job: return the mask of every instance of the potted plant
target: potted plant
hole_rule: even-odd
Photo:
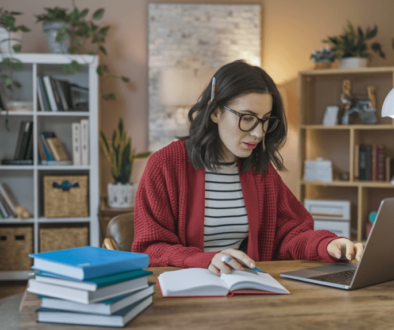
[[[320,69],[331,68],[332,63],[335,59],[336,58],[336,54],[333,50],[328,47],[326,47],[321,50],[318,50],[312,53],[310,57],[312,59],[314,59],[315,63],[315,69]]]
[[[116,130],[114,131],[111,142],[106,138],[102,131],[100,131],[100,144],[103,151],[111,166],[111,172],[115,182],[113,183],[109,183],[107,187],[108,195],[108,203],[110,207],[123,208],[132,207],[134,203],[133,196],[134,187],[130,182],[133,160],[146,158],[152,153],[148,151],[142,153],[136,154],[134,149],[132,147],[131,138],[127,138],[122,119],[120,119]]]
[[[357,29],[357,35],[353,26],[348,20],[347,30],[346,27],[344,33],[338,37],[329,37],[321,42],[332,44],[331,45],[331,49],[336,52],[336,54],[339,59],[339,68],[358,68],[367,66],[367,59],[371,59],[372,55],[367,52],[368,47],[366,41],[375,37],[377,33],[377,25],[371,31],[368,26],[365,34],[359,26]],[[383,52],[379,43],[375,42],[370,45],[372,50],[380,55],[380,57],[385,58],[385,53]]]
[[[53,53],[68,54],[70,45],[70,32],[72,28],[70,21],[70,15],[67,13],[67,9],[59,8],[57,7],[53,9],[49,8],[45,8],[46,12],[45,14],[37,15],[37,22],[43,22],[43,29],[46,33],[49,50],[49,53]]]
[[[60,8],[45,8],[47,13],[37,16],[37,22],[43,22],[43,28],[48,31],[47,33],[49,48],[50,52],[58,52],[75,54],[83,51],[88,54],[93,55],[100,54],[107,55],[107,51],[105,47],[105,39],[111,26],[101,26],[97,25],[97,21],[103,17],[105,10],[102,8],[96,10],[93,14],[91,20],[87,20],[87,16],[89,12],[87,8],[80,10],[76,6],[68,13],[68,9]],[[107,64],[104,63],[97,66],[97,74],[101,77],[101,82],[108,78],[120,79],[126,83],[130,82],[128,77],[109,74],[110,72]],[[84,67],[74,60],[71,63],[62,65],[64,73],[71,72],[77,73]],[[101,88],[102,98],[105,100],[116,100],[115,93],[105,93],[102,86]],[[95,46],[94,50],[86,51],[86,48],[91,48],[85,43],[90,40],[92,46]]]
[[[9,53],[20,52],[21,48],[21,43],[23,31],[24,32],[30,31],[25,25],[15,26],[15,22],[16,20],[15,16],[22,15],[18,12],[12,12],[4,10],[0,7],[0,49],[2,53]]]

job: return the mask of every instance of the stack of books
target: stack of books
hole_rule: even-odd
[[[143,269],[148,266],[149,258],[146,254],[108,250],[100,248],[87,246],[76,248],[28,255],[34,259],[34,264],[32,268],[38,271],[34,279],[30,279],[27,290],[37,294],[41,300],[41,307],[37,310],[39,322],[89,325],[122,327],[151,305],[154,292],[154,283],[149,283],[146,277],[154,273]]]
[[[304,181],[313,181],[332,182],[333,180],[332,162],[328,160],[324,160],[321,158],[314,160],[305,160],[304,167]]]
[[[39,109],[43,111],[71,111],[75,110],[80,111],[88,111],[89,103],[89,89],[69,82],[70,81],[56,79],[50,76],[37,76],[37,96]]]
[[[22,121],[20,125],[17,142],[14,153],[14,159],[3,159],[2,162],[3,165],[33,165],[33,121]]]

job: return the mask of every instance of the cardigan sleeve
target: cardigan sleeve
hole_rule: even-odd
[[[177,234],[178,228],[178,215],[173,193],[169,193],[169,187],[173,187],[175,183],[174,179],[164,167],[163,162],[154,153],[149,159],[146,168],[139,184],[135,202],[134,232],[134,239],[132,247],[133,252],[145,253],[149,255],[149,267],[159,267],[172,266],[185,268],[190,267],[196,267],[207,268],[216,252],[212,253],[206,253],[195,247],[187,247],[182,244]]]
[[[274,184],[277,190],[277,220],[276,233],[274,243],[274,259],[281,260],[287,260],[291,259],[298,260],[312,260],[328,262],[335,262],[339,260],[329,255],[327,249],[327,245],[333,240],[339,237],[335,234],[326,230],[313,230],[314,224],[313,218],[310,214],[298,200],[284,183],[279,175],[271,164],[269,170],[273,172]]]

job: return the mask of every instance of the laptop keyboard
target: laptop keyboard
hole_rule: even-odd
[[[334,283],[346,285],[350,285],[356,270],[357,269],[353,269],[351,270],[350,270],[334,273],[316,276],[314,277],[309,278],[311,279],[321,281]]]

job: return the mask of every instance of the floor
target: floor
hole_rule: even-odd
[[[0,281],[0,299],[9,296],[25,291],[27,285],[27,281]]]

